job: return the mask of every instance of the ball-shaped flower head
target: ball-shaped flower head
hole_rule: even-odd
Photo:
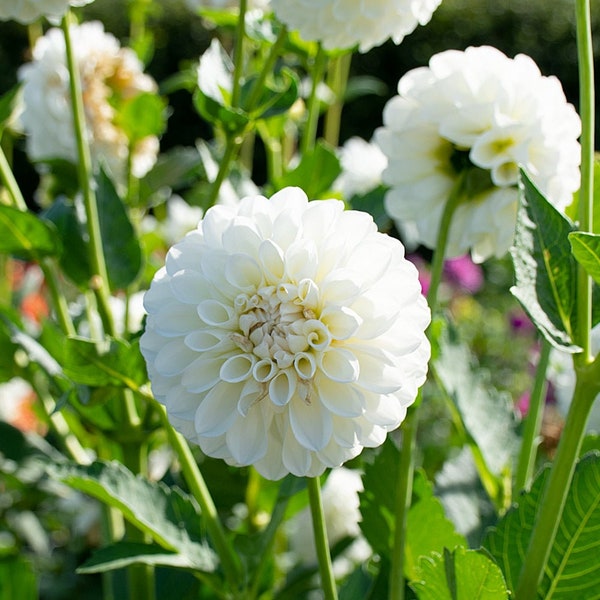
[[[94,0],[0,0],[0,21],[14,20],[24,24],[28,24],[34,22],[43,17],[56,21],[60,19],[67,11],[70,6],[82,6]]]
[[[271,0],[271,6],[276,16],[292,30],[297,30],[302,38],[308,41],[320,41],[326,50],[347,49],[358,45],[361,52],[365,52],[391,38],[397,45],[420,24],[424,25],[429,22],[435,10],[442,0],[341,0]]]
[[[381,445],[388,431],[398,428],[426,375],[430,347],[424,333],[431,316],[418,282],[416,268],[406,260],[401,242],[378,232],[372,218],[365,213],[345,210],[338,200],[309,201],[300,188],[285,188],[269,199],[259,196],[243,198],[237,206],[213,206],[196,229],[169,250],[165,266],[158,271],[145,298],[147,325],[140,342],[155,397],[165,406],[172,425],[207,454],[235,465],[253,465],[267,478],[278,479],[290,472],[298,476],[315,476],[358,455],[363,448]]]
[[[71,26],[73,49],[81,77],[84,108],[92,158],[95,164],[103,163],[118,181],[124,178],[130,144],[126,134],[116,121],[116,105],[141,93],[156,91],[157,85],[151,77],[143,73],[142,64],[131,49],[121,48],[117,38],[105,32],[101,22],[88,22],[78,26]],[[69,89],[69,75],[67,70],[64,37],[60,29],[52,28],[36,42],[33,51],[33,61],[19,68],[19,78],[23,83],[24,110],[21,116],[21,123],[27,135],[27,153],[33,161],[60,158],[76,162],[77,154]],[[134,145],[132,157],[132,167],[134,175],[141,177],[154,165],[160,144],[155,136],[147,136]]]
[[[459,256],[469,251],[477,262],[505,254],[512,242],[516,222],[518,166],[522,165],[549,200],[561,211],[568,205],[579,186],[580,147],[577,140],[581,130],[580,120],[573,106],[568,104],[559,81],[554,77],[544,77],[531,58],[522,54],[510,59],[494,47],[469,47],[466,51],[449,50],[433,56],[428,67],[413,69],[400,79],[397,95],[389,101],[384,110],[384,126],[377,131],[375,138],[390,161],[382,179],[391,187],[386,197],[386,210],[398,223],[415,225],[419,241],[431,248],[435,248],[442,212],[460,173],[466,170],[462,201],[455,213],[447,250],[447,256]]]

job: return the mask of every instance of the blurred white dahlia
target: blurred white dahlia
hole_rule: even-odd
[[[512,243],[516,220],[518,165],[522,165],[549,200],[561,211],[570,204],[579,184],[580,147],[577,140],[581,131],[580,120],[573,106],[568,104],[558,78],[543,76],[532,59],[522,54],[510,59],[494,47],[469,47],[466,51],[446,51],[433,56],[428,66],[410,71],[399,80],[398,95],[389,101],[384,110],[384,126],[377,131],[375,138],[390,161],[382,179],[391,186],[386,198],[386,210],[400,224],[415,224],[421,244],[435,248],[442,212],[460,172],[467,170],[462,201],[455,214],[450,233],[447,256],[459,256],[470,250],[475,261],[480,262],[492,256],[503,256]]]
[[[170,249],[164,266],[157,273],[145,297],[148,324],[140,342],[155,397],[165,406],[172,424],[210,456],[221,458],[233,465],[254,465],[267,479],[278,479],[290,472],[298,476],[315,476],[358,455],[364,446],[380,446],[389,431],[398,428],[426,375],[430,347],[424,333],[431,316],[420,288],[415,267],[405,259],[401,242],[378,232],[372,218],[365,213],[343,210],[343,203],[333,200],[309,202],[300,188],[285,188],[269,199],[260,196],[246,197],[234,206],[217,205],[209,209],[196,230]]]
[[[375,46],[380,45],[390,37],[397,45],[420,24],[424,25],[429,22],[435,9],[440,5],[441,0],[371,0],[367,2],[363,0],[271,0],[271,6],[276,16],[292,30],[297,30],[302,38],[308,41],[319,41],[328,50],[352,48],[358,44],[360,52],[366,52]]]
[[[94,0],[0,0],[0,21],[15,20],[24,24],[29,24],[43,17],[56,21],[60,19],[67,11],[70,6],[82,6]]]
[[[121,48],[117,39],[105,32],[101,22],[88,22],[71,28],[73,47],[81,78],[87,129],[93,162],[105,164],[117,180],[123,179],[129,151],[129,141],[124,131],[115,122],[117,112],[114,106],[121,101],[132,98],[143,92],[156,92],[157,86],[153,79],[142,71],[142,64],[131,49]],[[21,123],[27,135],[27,151],[32,160],[62,159],[77,161],[77,155],[69,87],[69,76],[66,64],[64,36],[61,30],[53,28],[37,41],[33,50],[33,61],[19,68],[19,77],[23,84],[24,111],[21,116]],[[154,165],[159,147],[158,137],[149,136],[140,140],[133,148],[132,167],[135,176],[141,177]]]
[[[387,158],[376,143],[367,141],[359,137],[352,137],[346,141],[338,151],[342,172],[334,182],[333,189],[340,192],[345,200],[349,199],[353,196],[366,194],[382,184],[382,174],[387,164]]]

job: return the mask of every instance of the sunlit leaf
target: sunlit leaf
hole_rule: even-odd
[[[33,566],[29,560],[23,556],[9,556],[0,559],[0,600],[37,600],[38,596],[38,589],[37,578]]]
[[[42,219],[30,212],[20,210],[0,203],[0,253],[12,254],[33,259],[38,259],[45,256],[57,256],[61,251],[61,245],[53,224]]]
[[[415,591],[419,600],[507,600],[508,593],[501,570],[495,562],[484,551],[459,548],[454,551],[445,550],[443,554],[430,558],[426,558],[421,561],[419,570],[420,580],[410,584]]]
[[[572,318],[575,305],[576,263],[572,255],[568,237],[574,229],[574,225],[548,201],[544,197],[525,172],[521,171],[520,190],[520,200],[514,246],[511,250],[515,271],[516,284],[511,289],[511,293],[517,298],[536,326],[552,345],[569,352],[576,352],[580,349],[573,343],[573,333]]]
[[[600,235],[582,232],[573,232],[569,234],[569,239],[572,248],[572,252],[576,259],[585,269],[588,274],[593,278],[596,283],[600,283]]]
[[[204,536],[201,513],[197,504],[191,497],[177,488],[170,488],[160,483],[153,482],[133,474],[117,461],[107,462],[97,461],[88,466],[84,466],[68,463],[48,466],[49,473],[55,478],[82,492],[88,494],[106,504],[121,511],[126,519],[143,532],[151,537],[156,544],[169,551],[179,554],[190,568],[211,572],[216,568],[217,560],[213,551],[209,548]]]

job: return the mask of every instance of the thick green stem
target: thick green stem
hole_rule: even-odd
[[[321,493],[320,482],[318,477],[307,478],[307,486],[312,519],[314,536],[321,579],[321,584],[325,600],[337,600],[337,592],[330,553],[323,508]]]
[[[580,376],[579,371],[572,402],[558,448],[542,498],[520,577],[515,593],[515,600],[527,600],[537,597],[537,590],[557,532],[575,468],[590,411],[600,387],[598,380],[594,382]]]
[[[3,148],[0,144],[0,178],[11,198],[14,206],[20,210],[25,211],[28,209],[20,189],[17,183]]]
[[[225,150],[220,162],[218,171],[215,179],[212,183],[211,191],[209,199],[209,207],[216,203],[219,197],[219,193],[222,185],[228,174],[231,165],[243,141],[243,137],[239,136],[227,135]]]
[[[404,600],[405,594],[405,581],[404,576],[406,533],[406,519],[411,502],[415,463],[414,459],[416,444],[416,439],[418,412],[416,407],[410,409],[402,426],[402,441],[400,462],[397,474],[396,487],[396,517],[389,586],[389,600]]]
[[[108,276],[104,254],[100,228],[97,203],[92,180],[92,164],[90,152],[87,142],[86,125],[81,83],[77,60],[74,54],[70,29],[71,15],[68,11],[62,22],[62,28],[64,36],[67,66],[69,73],[69,80],[74,130],[76,142],[78,159],[77,163],[78,175],[84,203],[89,239],[89,256],[92,273],[91,285],[97,298],[99,311],[106,332],[114,335],[114,324],[109,304],[109,289]]]
[[[576,0],[575,5],[580,89],[580,114],[582,122],[581,149],[582,156],[581,167],[581,186],[579,192],[579,203],[578,207],[579,229],[586,232],[591,230],[593,219],[594,185],[594,141],[595,113],[593,52],[590,7],[590,0]],[[590,361],[591,355],[590,345],[592,282],[583,267],[578,265],[577,331],[579,339],[575,340],[584,350],[575,360],[580,364],[585,365]]]
[[[231,587],[235,590],[242,580],[239,560],[226,534],[218,515],[216,507],[192,453],[185,439],[173,429],[168,420],[163,406],[157,405],[161,415],[171,446],[177,455],[186,481],[192,494],[199,503],[208,532],[216,551],[219,556],[226,577]]]
[[[231,101],[232,108],[236,108],[240,105],[241,87],[244,68],[244,54],[245,22],[245,18],[247,6],[247,0],[239,0],[239,13],[236,31],[236,40],[234,52],[234,64],[233,85]]]
[[[532,480],[536,459],[547,388],[546,374],[551,347],[547,340],[541,342],[540,354],[536,370],[536,374],[529,401],[529,407],[524,423],[522,444],[519,456],[514,488],[517,493],[528,488]]]
[[[301,147],[302,155],[310,152],[314,147],[316,139],[320,109],[320,100],[318,96],[318,88],[322,81],[327,61],[327,54],[320,45],[315,58],[311,75],[312,77],[312,86],[310,95],[308,100],[307,117],[301,143]]]
[[[325,115],[324,128],[324,140],[334,147],[338,146],[339,141],[341,118],[344,103],[344,99],[350,68],[352,57],[352,52],[348,52],[333,59],[330,64],[330,68],[328,76],[328,83],[335,95],[335,101],[329,107]]]

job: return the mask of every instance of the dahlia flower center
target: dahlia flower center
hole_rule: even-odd
[[[238,331],[232,335],[237,346],[244,351],[253,365],[252,374],[255,380],[261,383],[267,383],[283,371],[294,379],[306,382],[314,377],[318,362],[318,355],[330,346],[331,336],[326,325],[317,319],[318,288],[312,280],[303,280],[298,285],[287,283],[260,288],[254,295],[239,294],[234,301],[238,313]]]

